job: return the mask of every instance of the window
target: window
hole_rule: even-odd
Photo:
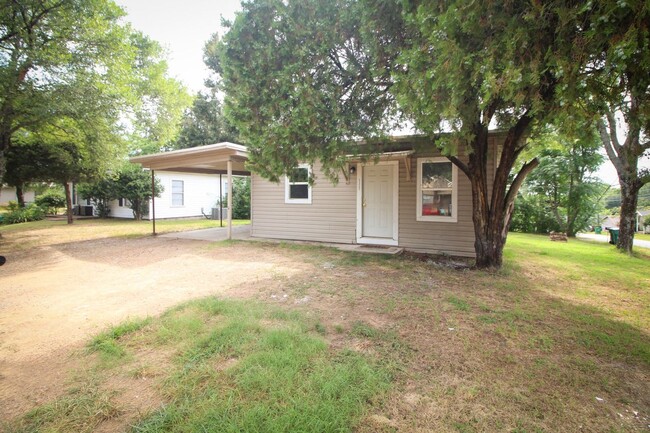
[[[421,221],[457,222],[457,195],[458,181],[457,168],[447,158],[418,158],[417,185],[417,199],[416,220]]]
[[[118,201],[118,206],[121,207],[127,207],[127,203],[128,201],[124,198],[119,198]]]
[[[309,180],[312,174],[310,165],[302,164],[291,170],[290,174],[285,177],[285,203],[292,203],[311,204],[311,185],[309,184]]]
[[[172,206],[184,206],[184,181],[180,180],[172,180]]]

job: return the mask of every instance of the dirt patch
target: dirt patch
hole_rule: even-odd
[[[270,250],[260,255],[260,249],[245,244],[213,246],[206,242],[157,238],[107,239],[42,247],[30,252],[18,252],[0,270],[0,412],[3,418],[12,418],[36,405],[61,393],[68,378],[68,373],[75,362],[68,354],[81,349],[89,338],[107,327],[129,318],[156,315],[185,300],[212,295],[227,295],[236,287],[243,287],[248,282],[258,282],[288,277],[300,272],[305,265]]]

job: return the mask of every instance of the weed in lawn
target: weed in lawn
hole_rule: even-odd
[[[448,296],[446,300],[458,310],[463,311],[469,311],[470,309],[468,302],[455,296]]]
[[[150,317],[143,319],[132,319],[109,329],[103,332],[91,340],[88,347],[90,353],[98,352],[102,360],[107,363],[112,363],[126,356],[127,352],[119,342],[122,337],[140,330],[152,322]]]
[[[97,383],[93,381],[89,383],[84,383],[74,388],[70,389],[66,395],[33,410],[26,414],[24,418],[8,428],[7,433],[58,432],[77,432],[82,433],[94,431],[101,422],[114,418],[120,414],[120,409],[116,406],[111,393],[101,390]]]

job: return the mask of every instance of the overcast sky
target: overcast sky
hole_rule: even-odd
[[[220,25],[222,16],[227,19],[234,19],[235,12],[240,10],[240,0],[158,0],[154,2],[147,0],[116,0],[128,13],[127,20],[131,22],[135,28],[145,33],[163,45],[168,51],[169,68],[171,75],[182,81],[194,94],[202,89],[204,80],[208,77],[209,73],[203,62],[203,46],[213,33],[224,33]],[[602,180],[611,185],[618,185],[615,169],[607,159],[598,173]]]
[[[141,31],[160,43],[168,50],[169,69],[171,74],[184,83],[193,93],[202,89],[204,80],[208,77],[208,71],[203,62],[203,46],[212,34],[216,32],[223,33],[220,25],[222,16],[227,19],[232,19],[236,11],[240,9],[240,0],[158,0],[154,2],[150,0],[115,0],[118,4],[124,8],[128,14],[126,19],[133,24],[134,28]]]

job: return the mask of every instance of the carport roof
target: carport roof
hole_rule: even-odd
[[[227,174],[227,161],[232,161],[232,175],[250,175],[250,171],[245,167],[245,163],[248,159],[248,152],[246,146],[228,142],[220,143],[142,156],[132,157],[130,161],[141,165],[142,167],[157,170],[198,173],[219,174]]]

